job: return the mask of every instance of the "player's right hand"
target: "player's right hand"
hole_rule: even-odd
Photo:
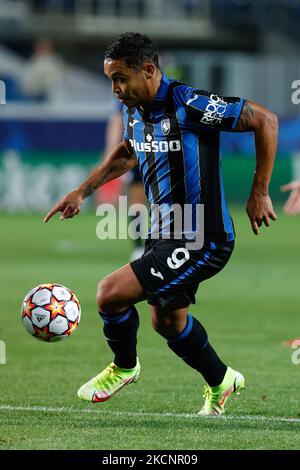
[[[75,190],[63,197],[48,213],[44,218],[44,222],[47,223],[53,215],[57,213],[57,212],[61,212],[60,220],[71,218],[78,214],[80,211],[80,207],[83,201],[82,194]]]

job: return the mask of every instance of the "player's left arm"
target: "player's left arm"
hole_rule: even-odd
[[[272,202],[268,192],[276,153],[278,138],[278,120],[276,115],[272,112],[260,105],[251,101],[245,100],[243,106],[235,131],[237,132],[252,131],[255,135],[256,159],[256,167],[252,186],[247,205],[247,211],[252,227],[253,232],[257,235],[263,222],[268,227],[270,224],[270,219],[276,220],[277,216],[273,209]]]

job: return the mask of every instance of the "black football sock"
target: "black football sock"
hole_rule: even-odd
[[[136,308],[133,306],[124,311],[114,314],[108,314],[104,312],[98,312],[104,322],[104,326],[103,331],[109,346],[115,355],[114,362],[118,367],[127,369],[134,368],[136,365],[137,352],[136,348],[137,342],[137,332],[139,325],[139,317]]]
[[[206,331],[199,321],[191,315],[188,315],[186,327],[177,337],[167,338],[169,347],[191,367],[195,369],[202,374],[209,386],[213,387],[221,384],[226,373],[227,367],[220,359],[215,351],[209,343]]]

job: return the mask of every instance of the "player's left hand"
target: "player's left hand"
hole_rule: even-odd
[[[268,194],[263,194],[258,192],[252,191],[248,201],[247,208],[247,213],[249,217],[252,227],[252,229],[255,235],[259,235],[259,230],[263,222],[268,228],[270,225],[270,219],[275,221],[277,218],[277,216],[273,209],[271,198]]]

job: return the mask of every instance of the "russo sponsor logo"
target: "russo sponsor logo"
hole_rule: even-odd
[[[219,96],[212,94],[211,94],[203,116],[201,120],[201,124],[202,123],[210,125],[214,125],[221,124],[223,118],[226,111],[227,105],[228,104],[219,97]]]
[[[163,140],[159,141],[153,140],[146,142],[139,142],[134,139],[130,139],[130,143],[132,147],[135,151],[139,152],[152,152],[156,153],[158,152],[162,153],[171,152],[176,152],[181,150],[181,142],[178,140],[165,141]]]

